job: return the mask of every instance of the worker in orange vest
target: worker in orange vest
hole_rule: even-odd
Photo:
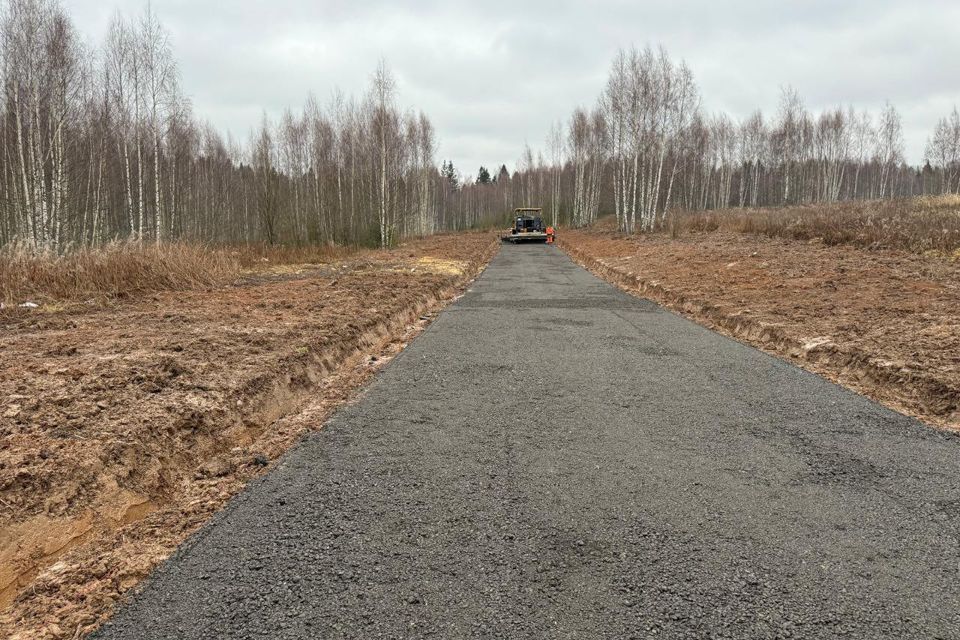
[[[553,244],[555,236],[555,231],[552,226],[548,226],[546,230],[547,238],[547,244]]]

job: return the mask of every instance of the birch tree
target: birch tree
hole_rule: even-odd
[[[550,167],[551,181],[550,218],[552,226],[557,227],[560,213],[561,181],[563,166],[563,139],[562,126],[558,123],[554,123],[551,127],[548,137],[548,145],[550,153],[551,166]]]
[[[878,163],[881,168],[880,176],[879,197],[884,198],[892,194],[891,181],[903,157],[903,139],[901,118],[895,107],[888,103],[881,113],[877,133],[877,139],[876,154]]]
[[[960,114],[955,106],[949,116],[941,119],[937,122],[932,137],[927,141],[926,150],[926,159],[938,172],[940,176],[940,184],[938,190],[942,193],[960,194]]]
[[[395,124],[392,111],[395,83],[393,77],[384,60],[381,60],[373,76],[371,96],[373,112],[371,120],[378,147],[378,176],[379,185],[377,193],[379,217],[379,240],[382,247],[390,246],[392,237],[392,225],[388,215],[391,210],[390,193],[388,189],[389,171],[388,145],[392,142]]]
[[[177,78],[168,36],[153,10],[149,2],[140,23],[139,44],[141,49],[142,69],[144,87],[141,92],[144,102],[144,111],[146,116],[145,129],[149,134],[152,147],[153,171],[153,231],[157,244],[163,239],[163,219],[161,165],[162,136],[168,122],[168,115],[172,112],[173,96],[175,95]],[[141,190],[143,185],[141,178]]]

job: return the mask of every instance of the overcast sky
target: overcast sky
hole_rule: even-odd
[[[878,111],[888,99],[903,113],[908,160],[919,163],[929,131],[960,99],[960,0],[803,0],[696,0],[510,1],[383,2],[379,0],[153,0],[154,9],[171,34],[186,93],[191,97],[196,115],[244,139],[265,110],[275,118],[287,104],[299,108],[309,91],[326,102],[335,86],[355,95],[365,91],[379,57],[386,58],[397,79],[399,105],[424,110],[436,125],[440,144],[437,161],[449,157],[464,174],[475,174],[478,166],[515,165],[525,142],[541,149],[552,122],[566,120],[576,105],[591,106],[602,89],[611,58],[618,47],[662,43],[674,58],[686,60],[695,74],[707,113],[723,110],[738,119],[758,107],[773,115],[783,84],[795,86],[813,111],[842,104]],[[134,17],[143,11],[145,0],[64,0],[85,38],[99,44],[115,9]]]

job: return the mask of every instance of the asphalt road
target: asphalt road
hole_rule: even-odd
[[[96,635],[100,638],[624,638],[637,637],[960,638],[960,439],[917,423],[777,359],[714,333],[601,282],[549,246],[505,246],[467,294],[448,309],[373,381],[360,402],[340,410],[324,429],[303,441],[266,477],[252,484],[148,581],[144,590]]]

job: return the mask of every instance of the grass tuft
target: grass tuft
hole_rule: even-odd
[[[200,286],[213,286],[235,275],[239,268],[237,261],[226,253],[195,245],[186,244],[152,245],[143,246],[133,243],[115,243],[95,250],[82,250],[63,255],[35,253],[21,247],[9,247],[0,252],[0,300],[7,304],[18,304],[26,301],[45,302],[99,298],[118,298],[141,293],[164,290],[177,290]]]
[[[7,247],[0,251],[0,301],[6,306],[14,306],[26,302],[38,303],[48,307],[58,302],[115,299],[153,292],[210,287],[224,284],[238,277],[241,272],[288,264],[322,263],[344,258],[357,249],[333,246],[295,247],[252,245],[229,247],[211,247],[197,244],[179,243],[159,245],[145,245],[129,242],[110,244],[100,248],[80,250],[63,255],[37,253],[23,247]]]

